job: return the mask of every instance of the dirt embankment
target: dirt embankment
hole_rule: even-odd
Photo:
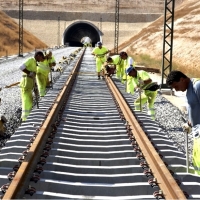
[[[200,0],[187,0],[175,9],[174,31],[173,38],[173,62],[176,63],[177,69],[196,77],[200,77],[200,58],[199,54],[200,46],[200,38],[199,34],[200,24]],[[143,54],[150,55],[152,58],[162,60],[163,42],[163,27],[164,19],[165,18],[161,17],[152,23],[147,27],[143,29],[137,34],[126,42],[120,45],[118,49],[125,49],[133,55],[136,54]],[[169,46],[166,46],[166,50],[169,49]]]
[[[7,15],[1,11],[0,12],[0,39],[1,37],[0,44],[0,56],[14,55],[19,53],[19,25],[11,18]],[[25,30],[24,29],[23,36],[23,52],[29,52],[35,50],[35,48],[40,49],[46,48],[48,46],[47,45],[32,34]]]

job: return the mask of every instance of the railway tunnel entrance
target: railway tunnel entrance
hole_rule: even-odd
[[[63,34],[63,44],[67,44],[70,46],[76,46],[81,47],[83,46],[82,39],[86,37],[88,37],[92,40],[91,41],[93,48],[98,41],[102,41],[102,32],[93,24],[87,21],[77,21],[73,23],[66,28]]]

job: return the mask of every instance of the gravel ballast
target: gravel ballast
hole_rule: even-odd
[[[23,57],[12,57],[9,59],[0,61],[0,76],[2,77],[0,82],[0,86],[2,89],[0,92],[1,103],[0,108],[0,115],[4,115],[8,121],[6,124],[7,129],[5,138],[1,138],[0,146],[4,146],[5,143],[18,127],[20,123],[21,107],[20,89],[18,85],[10,88],[5,88],[5,86],[20,81],[22,72],[19,69],[20,65],[30,56],[34,56],[34,52],[31,54],[29,54]],[[159,92],[158,93],[155,104],[156,114],[156,121],[160,126],[167,134],[170,140],[172,140],[174,144],[181,152],[185,153],[185,134],[182,130],[182,126],[183,122],[182,117],[187,118],[186,114],[182,113],[179,108],[175,106],[168,100]],[[63,56],[67,56],[78,48],[67,47],[69,48],[64,48],[53,51],[53,55],[55,56],[56,61],[60,61]],[[192,150],[193,140],[191,135],[189,135],[189,152],[190,162],[191,164]],[[60,72],[53,72],[53,79],[56,80],[60,76]]]

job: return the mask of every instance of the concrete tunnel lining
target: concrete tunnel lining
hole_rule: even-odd
[[[83,44],[81,43],[81,39],[84,37],[88,37],[90,38],[92,42],[92,44],[93,48],[98,41],[102,41],[102,32],[93,24],[89,22],[85,21],[77,21],[68,26],[65,30],[63,34],[63,44],[67,44],[70,46],[81,46],[82,48]]]

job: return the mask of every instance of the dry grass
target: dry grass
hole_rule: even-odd
[[[18,54],[19,52],[19,28],[18,24],[7,15],[1,11],[0,12],[0,20],[1,18],[0,25],[0,37],[1,39],[0,44],[1,42],[0,49],[0,56],[13,55]],[[28,52],[32,51],[36,49],[42,49],[47,47],[48,46],[30,33],[28,31],[24,30],[23,39],[23,52]]]
[[[199,65],[200,61],[199,51],[200,47],[200,38],[199,34],[200,28],[199,26],[200,22],[200,4],[199,0],[185,0],[175,11],[174,31],[173,50],[173,62],[172,69],[177,69],[182,71],[186,73],[190,76],[196,77],[200,77],[200,69]],[[152,23],[147,27],[143,29],[136,35],[131,38],[119,46],[119,50],[125,50],[131,55],[137,55],[138,63],[143,63],[147,66],[154,67],[160,67],[158,66],[151,66],[157,63],[162,63],[163,39],[164,30],[163,25],[164,19],[165,18],[161,17]],[[148,59],[144,60],[144,55],[148,55]]]

